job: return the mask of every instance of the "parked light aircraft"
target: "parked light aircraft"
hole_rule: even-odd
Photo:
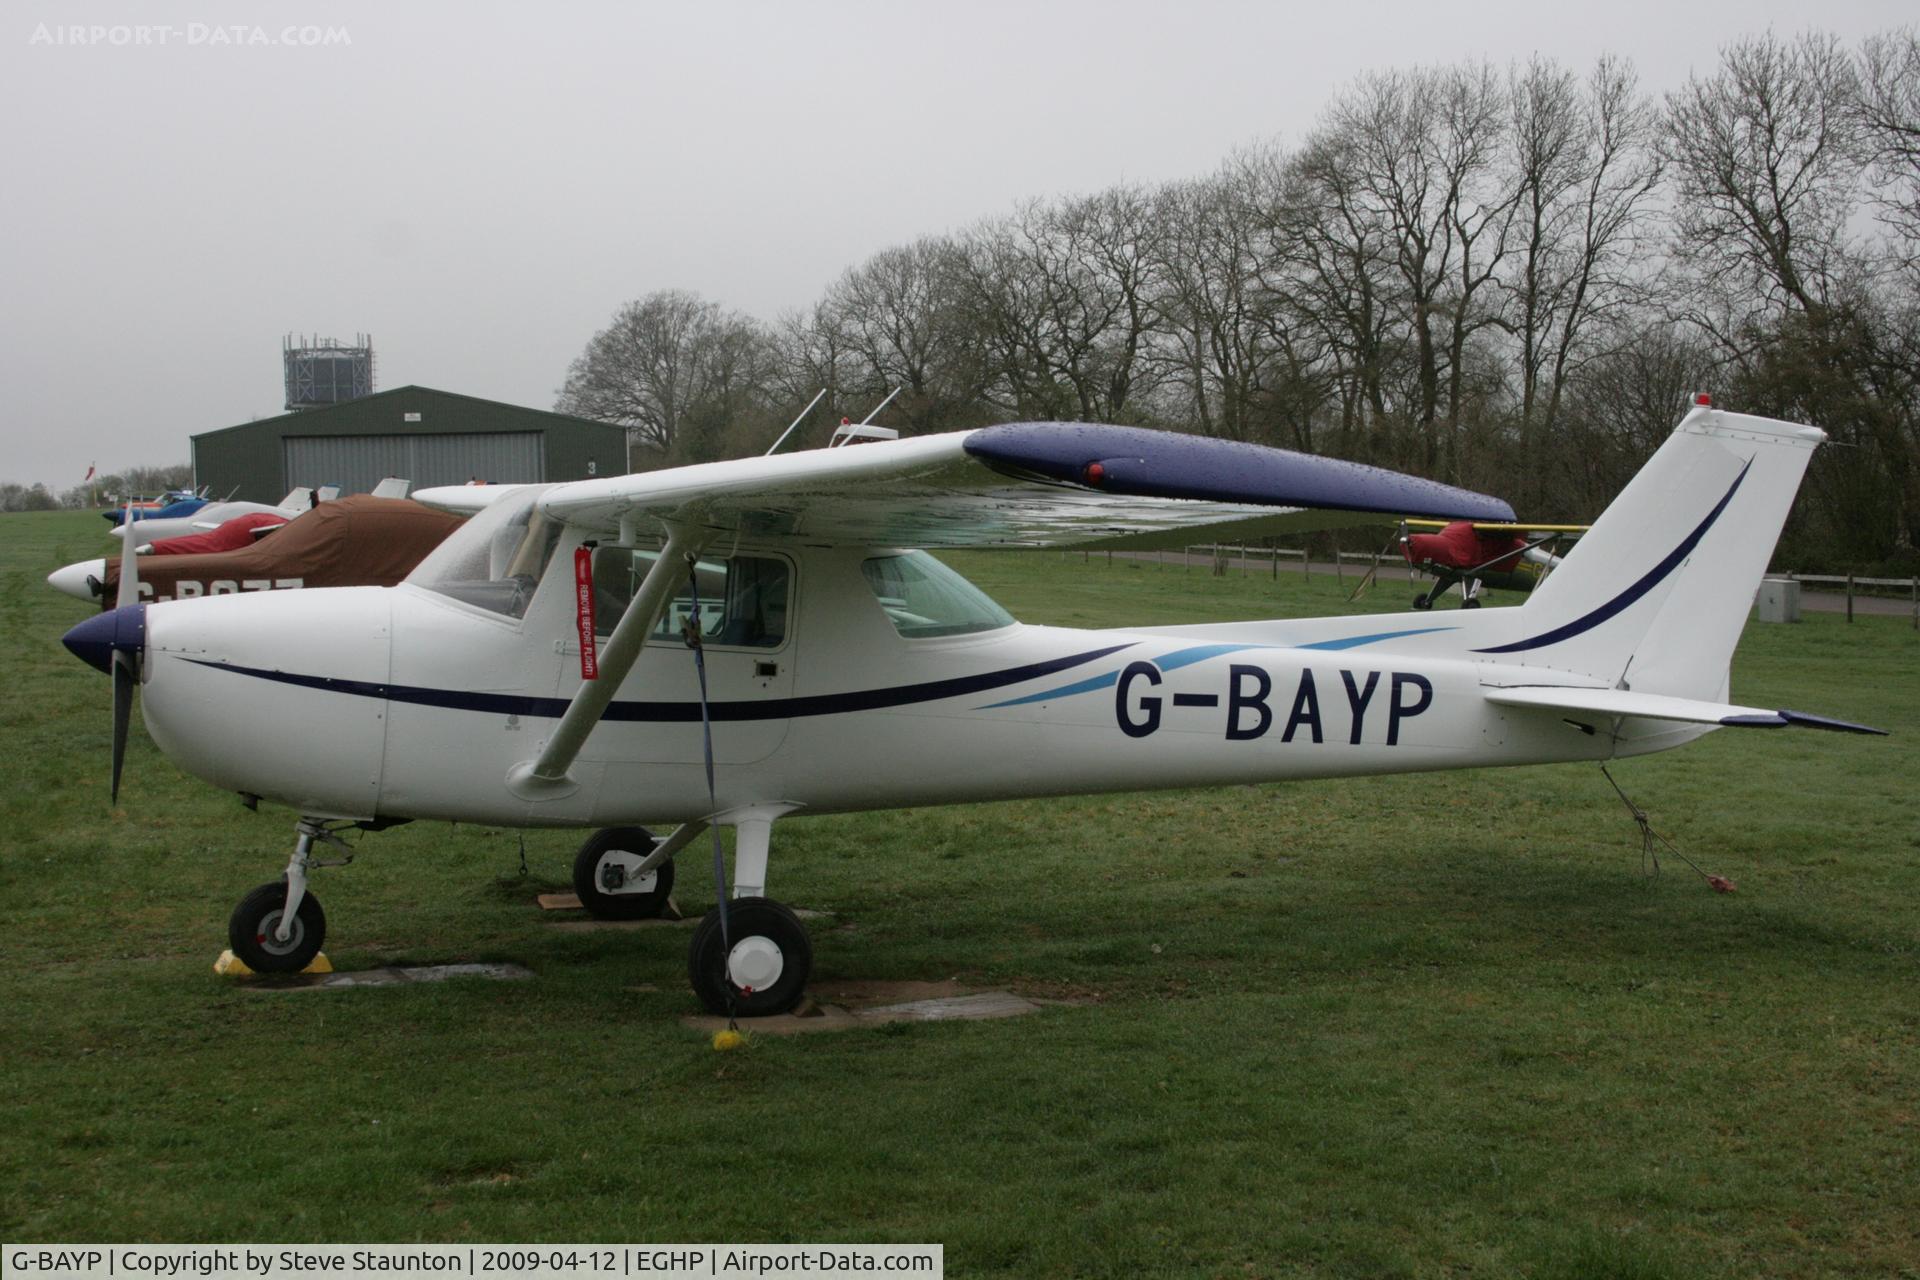
[[[157,521],[185,520],[211,504],[209,499],[187,492],[176,495],[170,493],[164,501],[131,501],[123,505],[101,512],[102,517],[108,521],[117,534],[124,524],[145,522],[150,519]]]
[[[291,490],[279,505],[242,501],[211,501],[194,508],[171,515],[154,514],[142,517],[135,511],[133,519],[122,519],[109,530],[111,536],[124,539],[131,535],[138,542],[147,543],[211,530],[228,520],[244,514],[270,513],[289,520],[311,508],[315,496],[312,489],[302,487]]]
[[[140,558],[138,589],[142,599],[150,601],[286,589],[363,585],[391,586],[401,581],[460,523],[456,517],[409,500],[358,495],[324,503],[276,527],[264,538],[249,537],[230,549]],[[48,574],[47,584],[80,600],[98,600],[108,609],[118,597],[117,563],[103,558],[67,565]]]
[[[332,501],[340,496],[339,485],[326,485],[319,488],[295,487],[277,504],[237,501],[214,502],[175,517],[155,516],[120,522],[110,531],[112,536],[125,538],[130,528],[137,540],[147,543],[210,531],[233,519],[245,514],[275,514],[287,521],[304,514],[319,502]],[[403,498],[407,496],[408,481],[390,477],[382,482],[371,492],[378,497]]]
[[[1405,520],[1400,540],[1403,555],[1409,566],[1434,578],[1434,586],[1416,595],[1412,603],[1415,610],[1430,609],[1450,587],[1461,586],[1463,607],[1479,608],[1482,586],[1530,592],[1561,559],[1550,548],[1584,533],[1588,526],[1527,524],[1500,522]]]
[[[299,970],[318,950],[327,923],[307,878],[341,828],[435,818],[512,826],[602,828],[582,847],[575,876],[590,905],[636,915],[658,912],[672,882],[673,858],[709,826],[736,829],[733,891],[693,934],[689,975],[708,1008],[758,1015],[791,1008],[807,980],[812,945],[795,914],[765,895],[772,825],[794,815],[1061,794],[1607,758],[1666,750],[1721,726],[1863,726],[1728,702],[1729,657],[1820,430],[1698,407],[1552,574],[1520,608],[1096,630],[1020,625],[926,548],[1164,546],[1353,522],[1355,513],[1511,521],[1505,503],[1384,471],[1224,441],[1092,424],[1021,424],[561,484],[436,490],[417,496],[475,514],[397,587],[314,590],[142,605],[124,569],[119,606],[72,629],[67,645],[115,676],[115,790],[135,681],[151,737],[180,766],[219,787],[290,806],[300,817],[285,877],[247,894],[230,921],[233,949],[255,970]],[[678,824],[657,841],[640,824]]]

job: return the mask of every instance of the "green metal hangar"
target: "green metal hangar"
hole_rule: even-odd
[[[193,436],[191,442],[195,482],[217,497],[271,503],[298,486],[339,485],[343,494],[367,493],[388,476],[408,479],[415,488],[481,481],[496,483],[560,481],[626,472],[626,431],[620,426],[418,386],[409,385],[322,407],[301,410]]]

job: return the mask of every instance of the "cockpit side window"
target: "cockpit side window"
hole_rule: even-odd
[[[695,586],[703,641],[718,646],[773,649],[784,644],[791,588],[791,572],[786,560],[744,554],[721,558],[701,558],[692,581],[682,585],[653,632],[655,638],[679,637],[687,620],[695,615]],[[660,554],[656,548],[598,547],[593,554],[595,629],[600,636],[610,635]]]
[[[956,636],[1000,629],[1014,624],[1013,617],[959,574],[922,550],[869,558],[862,562],[862,572],[886,615],[901,636],[916,639]]]

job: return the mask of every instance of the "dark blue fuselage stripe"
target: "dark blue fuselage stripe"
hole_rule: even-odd
[[[874,710],[971,695],[1045,676],[1091,662],[1133,646],[1128,643],[1004,670],[917,684],[806,697],[712,703],[709,709],[713,721],[750,721],[794,718]],[[568,699],[384,684],[253,668],[199,659],[186,659],[198,665],[295,686],[413,705],[529,717],[560,718],[569,704]],[[698,723],[700,719],[699,702],[628,702],[612,702],[601,718],[606,721]]]
[[[1579,618],[1535,637],[1474,651],[1485,654],[1509,653],[1543,647],[1577,636],[1602,624],[1636,603],[1669,575],[1687,558],[1728,506],[1750,469],[1753,459],[1749,458],[1726,493],[1695,529],[1666,557],[1638,580],[1612,599]]]

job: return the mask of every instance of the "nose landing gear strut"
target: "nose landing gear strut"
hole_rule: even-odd
[[[345,865],[353,860],[353,850],[324,819],[303,818],[298,822],[296,844],[282,879],[256,887],[241,900],[229,920],[229,943],[235,957],[256,973],[296,973],[306,968],[319,952],[325,939],[326,919],[318,899],[307,891],[308,870],[317,867]],[[345,852],[343,857],[315,860],[311,854],[316,841],[332,845]]]

